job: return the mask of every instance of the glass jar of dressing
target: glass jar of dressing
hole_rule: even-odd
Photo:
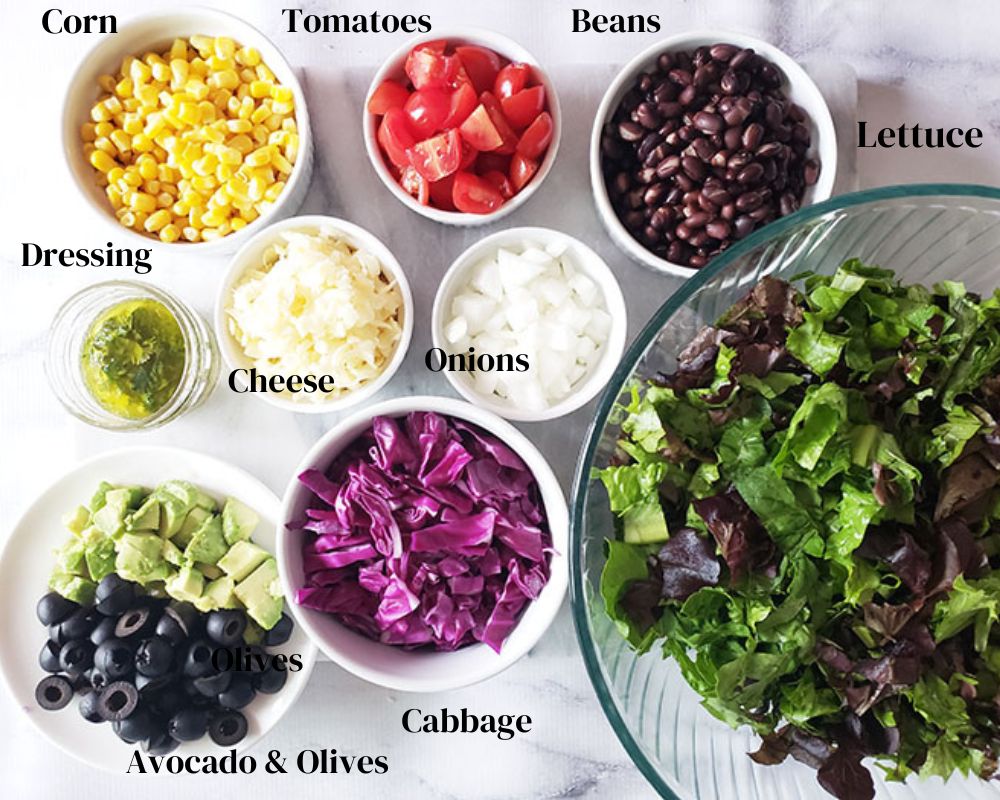
[[[213,335],[201,317],[164,290],[134,281],[109,281],[91,286],[71,296],[58,311],[50,328],[45,370],[50,384],[58,399],[71,413],[88,424],[112,430],[139,430],[162,426],[203,402],[215,387],[219,369],[219,355]]]

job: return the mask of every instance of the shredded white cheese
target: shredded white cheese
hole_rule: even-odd
[[[335,388],[331,393],[280,393],[284,396],[305,402],[320,402],[345,395],[378,378],[392,359],[401,338],[403,306],[400,288],[373,254],[354,247],[332,230],[322,229],[315,232],[287,231],[266,251],[259,267],[247,271],[232,293],[228,310],[229,330],[260,375],[333,375]]]

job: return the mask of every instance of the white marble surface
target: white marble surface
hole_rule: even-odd
[[[500,225],[539,224],[564,229],[588,241],[614,265],[629,300],[631,336],[678,283],[641,270],[618,253],[595,219],[585,168],[588,127],[600,95],[617,66],[657,37],[688,28],[721,27],[760,35],[805,61],[833,60],[851,64],[859,78],[860,116],[877,125],[980,126],[986,133],[979,151],[860,151],[857,180],[861,187],[916,181],[998,182],[1000,175],[1000,60],[994,42],[1000,7],[982,2],[828,0],[693,2],[590,3],[592,12],[659,12],[663,29],[659,35],[571,34],[569,3],[533,0],[480,3],[426,0],[418,6],[400,1],[304,2],[301,7],[320,12],[429,13],[436,28],[472,24],[496,29],[517,39],[548,67],[559,90],[567,125],[555,171],[531,202]],[[291,752],[308,747],[389,756],[389,774],[363,777],[331,776],[144,778],[142,786],[80,766],[48,745],[0,692],[0,773],[4,798],[106,798],[137,791],[152,799],[195,792],[252,799],[283,795],[304,800],[336,793],[344,797],[649,797],[653,794],[626,756],[602,714],[583,667],[567,607],[531,655],[489,683],[441,696],[408,697],[367,685],[329,664],[319,665],[301,701],[261,746]],[[290,415],[220,389],[206,406],[166,429],[146,434],[116,435],[89,429],[63,413],[45,384],[41,363],[48,323],[57,305],[77,288],[110,276],[108,270],[19,267],[20,242],[33,241],[48,247],[94,247],[114,238],[114,231],[87,209],[70,183],[60,152],[58,117],[64,89],[75,65],[94,41],[85,36],[52,36],[41,32],[40,15],[52,2],[0,0],[0,61],[7,123],[0,130],[0,531],[5,533],[32,496],[80,458],[131,443],[166,443],[199,449],[245,467],[280,493],[301,453],[336,419]],[[317,143],[317,172],[303,211],[340,215],[371,229],[392,248],[408,272],[417,303],[417,323],[409,358],[383,397],[416,392],[452,393],[442,376],[427,376],[420,362],[430,342],[427,319],[438,280],[451,259],[490,227],[473,233],[442,227],[406,212],[377,181],[360,148],[360,117],[363,92],[379,60],[403,41],[403,35],[295,35],[282,32],[279,2],[209,2],[240,14],[269,35],[304,77]],[[433,709],[445,705],[481,713],[528,713],[535,730],[508,743],[477,736],[417,736],[401,732],[399,716],[410,704]],[[226,259],[193,259],[157,252],[149,279],[175,292],[207,314]],[[521,426],[547,454],[566,488],[591,412],[591,405],[557,424]],[[76,13],[118,13],[121,19],[168,3],[108,0],[61,6]]]

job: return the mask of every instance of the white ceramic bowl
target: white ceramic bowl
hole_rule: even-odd
[[[367,93],[363,110],[363,138],[371,164],[381,180],[393,195],[416,213],[438,222],[460,226],[475,226],[494,222],[510,213],[527,201],[548,175],[555,160],[561,136],[561,112],[555,88],[545,71],[528,51],[507,37],[489,30],[471,27],[437,30],[410,40],[398,48],[389,56],[375,75]],[[407,55],[413,47],[424,42],[444,40],[453,45],[476,45],[489,48],[507,59],[532,65],[539,83],[545,87],[547,109],[553,119],[553,134],[552,141],[536,174],[522,191],[506,202],[497,210],[488,214],[475,214],[443,210],[423,205],[401,188],[387,168],[377,141],[377,118],[367,111],[368,98],[385,79],[405,79],[404,66]]]
[[[54,565],[53,551],[71,536],[62,523],[63,514],[88,501],[100,481],[152,487],[167,479],[187,479],[221,501],[231,495],[256,510],[261,519],[252,539],[272,553],[276,552],[276,530],[280,524],[280,502],[273,492],[243,470],[207,455],[171,447],[133,447],[107,452],[79,464],[57,480],[33,501],[10,532],[0,557],[0,585],[4,594],[0,606],[0,668],[15,704],[44,736],[70,755],[90,765],[118,774],[124,773],[136,747],[121,742],[108,724],[94,725],[80,718],[76,700],[57,712],[40,710],[34,698],[35,685],[44,677],[36,656],[47,635],[35,612],[36,601],[46,592],[49,575]],[[298,697],[307,682],[316,657],[316,649],[302,628],[297,625],[289,641],[274,651],[301,655],[302,670],[288,673],[287,685],[275,695],[259,695],[245,711],[249,725],[248,736],[236,746],[239,753],[249,749],[279,721]],[[174,754],[184,757],[226,753],[206,736],[197,742],[183,743]]]
[[[529,604],[498,654],[480,642],[451,652],[412,650],[376,642],[342,625],[331,615],[290,603],[297,624],[303,628],[326,656],[360,678],[394,690],[421,692],[447,691],[482,681],[506,669],[532,648],[546,631],[560,608],[567,586],[568,511],[563,491],[544,457],[522,433],[495,415],[464,402],[450,398],[418,396],[390,400],[370,406],[346,418],[322,437],[308,452],[297,467],[284,496],[282,515],[283,524],[278,534],[277,557],[283,589],[292,596],[304,583],[300,535],[287,530],[287,522],[304,518],[304,509],[313,502],[312,495],[296,478],[308,468],[326,469],[340,452],[362,433],[376,416],[403,416],[412,411],[432,411],[466,420],[497,436],[521,457],[538,483],[555,551],[550,560],[550,578],[537,599]]]
[[[601,167],[600,141],[604,124],[613,114],[638,75],[654,66],[659,55],[666,51],[689,51],[702,46],[725,42],[754,50],[775,64],[785,76],[784,94],[807,112],[812,138],[810,150],[822,164],[817,184],[806,188],[801,204],[805,206],[830,198],[835,180],[838,154],[834,124],[827,104],[815,83],[796,61],[775,46],[745,34],[724,31],[702,30],[679,34],[663,39],[642,51],[621,69],[604,95],[596,113],[590,141],[590,173],[592,189],[599,215],[614,242],[636,261],[657,271],[685,278],[692,276],[697,270],[656,256],[633,237],[618,218],[610,202]]]
[[[289,411],[307,413],[325,413],[343,411],[375,395],[392,377],[402,363],[409,347],[413,328],[414,306],[409,285],[401,266],[388,248],[371,233],[352,223],[332,217],[316,214],[285,219],[260,231],[242,246],[232,259],[218,290],[214,312],[214,326],[220,349],[230,369],[249,369],[254,366],[228,328],[227,312],[231,293],[248,269],[258,268],[265,250],[276,241],[277,235],[285,231],[330,231],[344,238],[353,246],[373,254],[382,263],[383,272],[397,282],[402,298],[402,333],[395,352],[383,371],[375,380],[345,395],[317,402],[307,400],[297,401],[288,396],[269,392],[249,393],[275,406]],[[246,382],[238,379],[237,384],[245,388]]]
[[[520,409],[496,395],[486,395],[476,390],[474,383],[467,372],[442,370],[448,381],[464,398],[505,418],[517,421],[542,421],[564,416],[586,404],[604,387],[616,368],[623,352],[627,334],[627,312],[621,289],[612,271],[597,253],[574,237],[551,229],[535,227],[523,227],[499,231],[484,238],[467,249],[455,260],[444,276],[437,292],[432,312],[432,336],[434,347],[447,351],[451,349],[444,335],[444,329],[450,320],[452,302],[455,296],[468,282],[472,269],[483,259],[502,247],[535,243],[543,246],[555,242],[564,243],[575,266],[597,284],[603,297],[605,309],[611,318],[611,328],[599,359],[588,374],[565,399],[541,411]]]
[[[272,42],[253,26],[229,14],[206,8],[194,7],[141,15],[118,25],[118,33],[103,38],[87,54],[75,72],[65,95],[62,119],[62,139],[64,156],[75,184],[89,205],[110,222],[115,231],[114,238],[134,247],[148,247],[152,244],[171,248],[171,252],[195,253],[199,254],[231,252],[265,226],[294,213],[304,200],[310,181],[313,162],[313,144],[305,95],[292,68]],[[231,36],[238,44],[255,47],[279,81],[293,90],[295,101],[295,113],[300,142],[296,162],[283,190],[272,207],[244,228],[215,241],[192,243],[181,241],[169,245],[127,228],[117,220],[102,187],[97,184],[95,171],[84,155],[80,135],[80,125],[90,120],[89,112],[92,105],[103,93],[97,82],[99,76],[107,73],[116,74],[125,56],[166,49],[175,38],[185,38],[195,34]]]

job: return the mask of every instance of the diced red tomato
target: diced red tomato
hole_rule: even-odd
[[[515,193],[510,180],[507,175],[500,171],[492,170],[482,174],[482,178],[488,181],[496,187],[504,199],[509,199]]]
[[[410,164],[406,151],[415,144],[415,140],[409,128],[407,114],[401,109],[395,108],[387,111],[383,117],[377,133],[377,140],[390,161],[400,168],[404,168]]]
[[[519,192],[531,181],[538,169],[538,162],[524,157],[519,153],[515,153],[512,158],[510,164],[510,176],[513,188],[515,193]]]
[[[453,129],[416,144],[409,150],[409,158],[414,168],[429,181],[436,181],[457,171],[459,167],[462,157],[461,139],[457,130]]]
[[[493,122],[484,104],[479,104],[461,125],[459,129],[464,140],[477,150],[482,151],[490,151],[495,150],[503,145],[503,139]]]
[[[455,174],[452,195],[453,202],[457,210],[469,213],[482,214],[491,213],[502,206],[504,199],[499,190],[488,181],[470,172],[464,171]]]
[[[480,154],[478,151],[463,138],[462,141],[462,154],[459,169],[465,170],[471,167],[476,161]]]
[[[524,132],[516,148],[518,153],[527,158],[534,159],[539,159],[545,152],[552,140],[554,127],[551,115],[547,112],[542,112]]]
[[[443,128],[450,128],[457,127],[463,123],[475,108],[478,101],[477,94],[471,83],[460,83],[458,87],[451,93],[450,98],[449,112],[443,123]]]
[[[409,90],[397,81],[387,79],[380,84],[372,94],[368,101],[367,108],[368,112],[377,115],[382,115],[392,108],[402,108],[410,95]]]
[[[455,178],[455,173],[437,181],[430,183],[429,189],[430,199],[433,206],[442,210],[449,211],[456,211],[455,206],[452,198],[453,186]]]
[[[486,109],[492,123],[501,137],[502,143],[496,150],[502,153],[513,153],[518,141],[518,137],[504,115],[501,107],[495,96],[488,92],[483,92],[480,97],[480,102]]]
[[[501,99],[501,106],[505,116],[515,130],[522,130],[530,125],[539,114],[544,110],[545,100],[545,91],[543,86],[538,85],[523,90],[511,96]]]
[[[500,98],[510,97],[526,88],[533,78],[532,66],[518,62],[513,62],[502,68],[497,75],[494,84],[494,94]]]
[[[451,105],[450,93],[442,89],[430,88],[418,90],[411,94],[404,107],[409,119],[409,125],[416,138],[421,139],[429,138],[442,129],[445,121],[449,114]]]
[[[430,40],[422,43],[418,46],[437,52],[443,53],[447,48],[448,43],[446,39],[438,39],[436,40]]]
[[[497,171],[508,174],[511,163],[511,156],[494,152],[480,153],[477,162],[477,172],[480,174],[490,171]]]
[[[415,89],[436,88],[446,88],[454,78],[459,65],[457,58],[443,54],[443,50],[437,50],[425,43],[417,46],[408,54],[404,69]]]
[[[477,94],[493,89],[496,77],[501,67],[501,58],[493,50],[483,47],[471,45],[455,47],[455,52],[468,75],[475,89]]]
[[[399,181],[402,188],[409,194],[416,198],[421,205],[429,205],[430,194],[428,182],[425,177],[418,172],[414,167],[411,166],[404,169]]]

